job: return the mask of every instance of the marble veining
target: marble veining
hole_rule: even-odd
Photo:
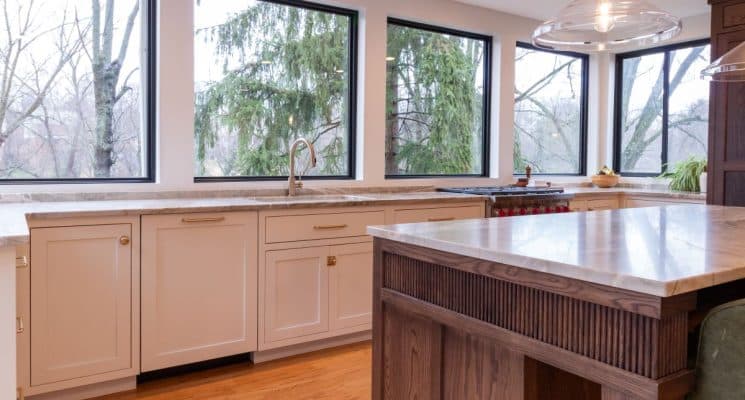
[[[565,188],[566,193],[574,194],[579,200],[584,196],[590,197],[600,195],[620,195],[644,197],[663,198],[679,200],[688,200],[696,202],[705,202],[707,198],[705,193],[682,192],[672,191],[664,189],[653,188],[631,187],[618,187],[605,189],[592,187],[569,187]]]
[[[29,234],[27,219],[64,218],[99,216],[112,216],[202,212],[218,212],[333,207],[358,206],[373,206],[391,204],[420,204],[434,201],[438,203],[453,203],[473,201],[486,201],[480,196],[423,191],[402,193],[397,192],[349,194],[322,194],[302,195],[294,197],[278,196],[248,197],[154,199],[57,202],[28,202],[0,204],[0,246],[12,246],[28,242]]]
[[[745,278],[745,208],[699,205],[693,204],[594,212],[542,215],[519,217],[374,227],[368,228],[368,233],[378,237],[581,280],[664,297],[671,296]]]

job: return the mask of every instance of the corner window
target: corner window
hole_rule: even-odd
[[[387,178],[447,176],[488,176],[488,156],[491,37],[457,31],[389,18],[387,40],[386,135],[385,165]]]
[[[305,171],[303,175],[313,178],[354,178],[355,102],[357,12],[300,1],[223,1],[219,2],[195,0],[194,62],[195,82],[195,181],[265,179],[285,179],[289,174],[289,149],[295,139],[304,138],[313,143],[317,153],[318,163],[316,167]],[[298,154],[300,172],[308,165],[309,151],[302,145]]]
[[[541,50],[525,43],[518,43],[516,49],[515,70],[514,161],[514,174],[524,174],[527,166],[532,168],[534,174],[577,175],[585,174],[586,153],[588,56],[584,54]]]
[[[615,131],[615,169],[626,176],[655,176],[667,170],[668,166],[692,157],[705,158],[707,153],[709,102],[709,83],[700,78],[700,71],[709,64],[710,46],[706,40],[616,55]]]
[[[91,0],[57,1],[5,0],[0,11],[0,18],[5,22],[0,30],[0,183],[79,182],[135,182],[152,181],[154,173],[153,106],[154,80],[151,74],[155,52],[154,1],[128,0],[109,1]]]

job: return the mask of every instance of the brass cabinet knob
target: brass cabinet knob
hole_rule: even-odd
[[[123,245],[129,245],[130,243],[130,238],[127,236],[121,236],[119,239],[120,244]]]
[[[327,258],[327,266],[336,266],[337,264],[337,260],[335,256],[330,256],[328,257]]]

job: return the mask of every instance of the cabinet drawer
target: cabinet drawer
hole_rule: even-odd
[[[371,212],[358,212],[283,216],[271,216],[266,218],[265,234],[267,243],[273,243],[336,238],[343,237],[365,236],[367,226],[384,224],[385,218],[384,211],[373,211]]]
[[[616,209],[619,208],[619,203],[617,199],[598,199],[596,200],[588,200],[587,207],[588,211],[596,211]]]
[[[627,199],[625,204],[626,208],[635,208],[652,207],[674,205],[704,204],[700,202],[695,202],[673,201],[665,199],[647,198],[648,199],[634,198]]]
[[[403,209],[394,211],[394,223],[398,224],[424,222],[431,222],[457,220],[465,219],[484,218],[484,212],[481,206],[473,205],[475,206],[439,208],[415,209]]]

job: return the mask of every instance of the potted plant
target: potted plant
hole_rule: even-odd
[[[702,183],[705,191],[706,171],[707,161],[704,159],[699,159],[692,157],[687,160],[678,163],[670,170],[660,175],[660,178],[670,179],[669,188],[674,191],[695,192],[702,192]]]

